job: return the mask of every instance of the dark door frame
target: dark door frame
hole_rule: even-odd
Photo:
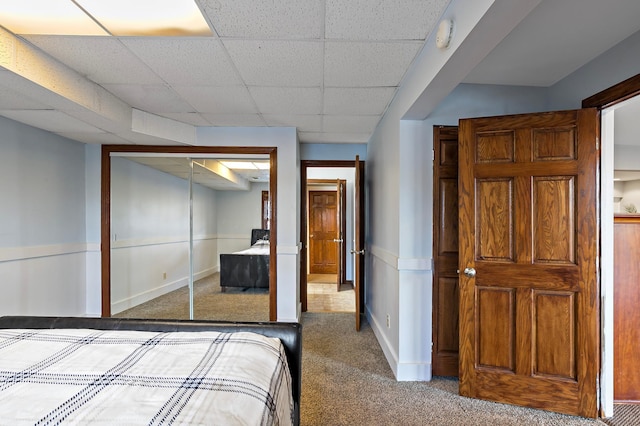
[[[301,308],[302,312],[307,312],[307,251],[308,249],[306,243],[308,237],[307,232],[307,225],[308,221],[307,214],[307,168],[328,168],[333,167],[352,168],[356,168],[356,162],[349,160],[302,160],[300,163],[300,186],[301,190],[300,195],[300,238],[303,243],[300,254],[300,294]],[[364,161],[360,161],[362,169],[364,167]]]
[[[592,107],[596,108],[600,111],[632,98],[640,95],[640,74],[637,74],[625,80],[582,100],[582,108],[588,108]],[[613,404],[615,402],[614,387],[615,374],[614,357],[612,352],[606,354],[602,352],[607,350],[607,342],[601,341],[602,346],[600,350],[602,360],[600,374],[605,373],[605,375],[601,381],[599,390],[600,394],[600,415],[613,415],[613,412],[605,412],[608,408],[609,403]],[[612,333],[608,333],[609,328],[602,322],[600,331],[601,335],[610,334],[611,341],[610,344],[614,346],[614,341],[613,334],[615,334],[614,323],[611,324]],[[610,393],[611,401],[609,401],[609,395],[602,395],[602,391],[605,386],[610,387],[611,395]],[[609,309],[605,304],[601,308],[602,310],[611,309],[615,312],[615,307],[612,302]],[[609,298],[613,301],[613,294],[609,294]],[[603,317],[607,318],[607,313],[603,312]],[[600,141],[602,142],[601,135],[598,135]],[[601,286],[601,293],[605,287]],[[607,376],[612,373],[612,377]],[[609,351],[613,351],[613,347]]]
[[[159,153],[192,155],[203,154],[226,154],[269,155],[270,161],[270,173],[269,190],[272,200],[277,200],[277,147],[209,147],[179,146],[127,145],[103,145],[101,163],[101,293],[102,317],[111,317],[111,183],[111,153]],[[270,207],[271,219],[271,236],[269,268],[269,313],[270,321],[277,321],[277,261],[276,257],[277,235],[277,203],[272,202]]]

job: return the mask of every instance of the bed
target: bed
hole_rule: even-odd
[[[40,317],[11,316],[0,318],[0,419],[7,424],[203,424],[299,425],[301,382],[301,325],[296,323],[253,323],[175,320],[148,320],[104,318]]]
[[[269,262],[270,258],[269,254],[270,250],[269,241],[270,231],[266,229],[252,229],[251,234],[251,242],[249,248],[229,254],[220,254],[220,281],[221,291],[225,292],[228,287],[234,287],[246,289],[251,288],[269,288]]]

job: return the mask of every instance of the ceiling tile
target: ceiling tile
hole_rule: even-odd
[[[162,80],[145,64],[137,57],[116,38],[112,37],[58,36],[27,36],[27,40],[68,66],[74,69],[93,81],[102,84],[162,84]]]
[[[328,133],[372,133],[375,128],[380,117],[378,116],[348,116],[344,115],[336,116],[325,115],[323,118],[323,132]]]
[[[320,86],[322,82],[323,42],[295,41],[223,40],[223,42],[243,79],[245,84],[253,86]]]
[[[174,90],[187,102],[191,105],[198,111],[205,113],[239,113],[252,114],[257,112],[255,105],[246,87],[242,86],[215,87],[205,86],[173,86]]]
[[[172,112],[176,113],[187,112],[193,112],[194,108],[182,100],[173,90],[168,87],[160,85],[137,85],[121,84],[115,85],[109,84],[104,85],[105,89],[112,93],[131,106],[141,110],[153,113],[161,113]]]
[[[379,115],[383,113],[393,97],[396,91],[396,87],[379,87],[375,88],[324,88],[324,103],[323,101],[324,114],[330,114],[335,115],[339,114],[352,115]]]
[[[268,126],[279,127],[296,127],[298,131],[315,132],[320,132],[322,129],[322,116],[318,115],[278,115],[264,114],[263,117]]]
[[[340,87],[397,86],[411,63],[422,46],[421,42],[391,42],[387,43],[377,42],[327,42],[325,49],[325,86]]]
[[[401,40],[424,40],[443,12],[450,0],[378,0],[374,2],[370,0],[326,0],[326,19],[325,38],[330,39],[369,40]]]
[[[232,127],[241,127],[245,126],[250,127],[265,127],[266,124],[259,114],[202,114],[205,119],[213,126]]]
[[[213,25],[216,33],[221,37],[268,38],[322,38],[323,23],[323,0],[201,0],[202,9]]]
[[[291,115],[320,114],[322,110],[322,97],[320,88],[301,88],[279,87],[250,87],[249,90],[257,105],[259,110],[263,114],[272,114],[276,115],[289,114]]]
[[[121,38],[121,41],[168,83],[172,85],[185,85],[189,84],[202,85],[239,85],[240,81],[234,69],[222,47],[217,39],[197,37],[193,38],[185,37],[149,37],[143,38],[134,37],[130,38]]]

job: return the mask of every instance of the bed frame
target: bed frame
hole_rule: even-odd
[[[196,321],[188,320],[127,319],[111,318],[17,316],[0,317],[0,329],[60,329],[64,328],[71,329],[87,328],[101,330],[132,330],[166,332],[185,331],[252,332],[266,336],[280,339],[284,346],[292,379],[294,410],[294,424],[299,426],[300,418],[300,406],[302,367],[302,326],[298,323],[270,322],[232,322],[201,320]]]
[[[220,254],[220,281],[221,291],[224,292],[227,287],[254,288],[269,288],[269,265],[270,255],[264,255],[224,254]],[[257,241],[263,239],[269,239],[270,231],[266,229],[252,229],[251,236],[251,246]]]

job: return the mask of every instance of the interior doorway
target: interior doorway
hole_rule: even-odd
[[[301,161],[301,239],[303,243],[300,267],[302,312],[356,312],[358,297],[354,280],[357,258],[362,257],[354,254],[355,246],[356,210],[355,206],[356,166],[354,161]]]
[[[337,169],[333,168],[316,168],[308,171],[307,188],[305,201],[307,222],[306,243],[308,248],[307,255],[307,312],[355,312],[355,294],[353,285],[351,264],[347,267],[346,247],[353,245],[349,240],[353,234],[353,171],[348,168]],[[347,279],[347,268],[350,272]]]
[[[601,414],[605,418],[614,415],[614,389],[616,377],[616,352],[619,351],[614,341],[616,330],[614,319],[614,310],[619,318],[618,307],[614,304],[616,289],[614,275],[614,175],[616,159],[627,160],[633,158],[628,150],[630,147],[618,146],[614,148],[618,141],[615,118],[617,110],[624,102],[640,95],[640,73],[607,89],[583,100],[582,108],[596,107],[601,111],[601,196],[600,226],[601,238],[601,316],[602,320],[601,335],[601,382],[600,386]],[[630,361],[638,363],[637,359],[631,356]]]

